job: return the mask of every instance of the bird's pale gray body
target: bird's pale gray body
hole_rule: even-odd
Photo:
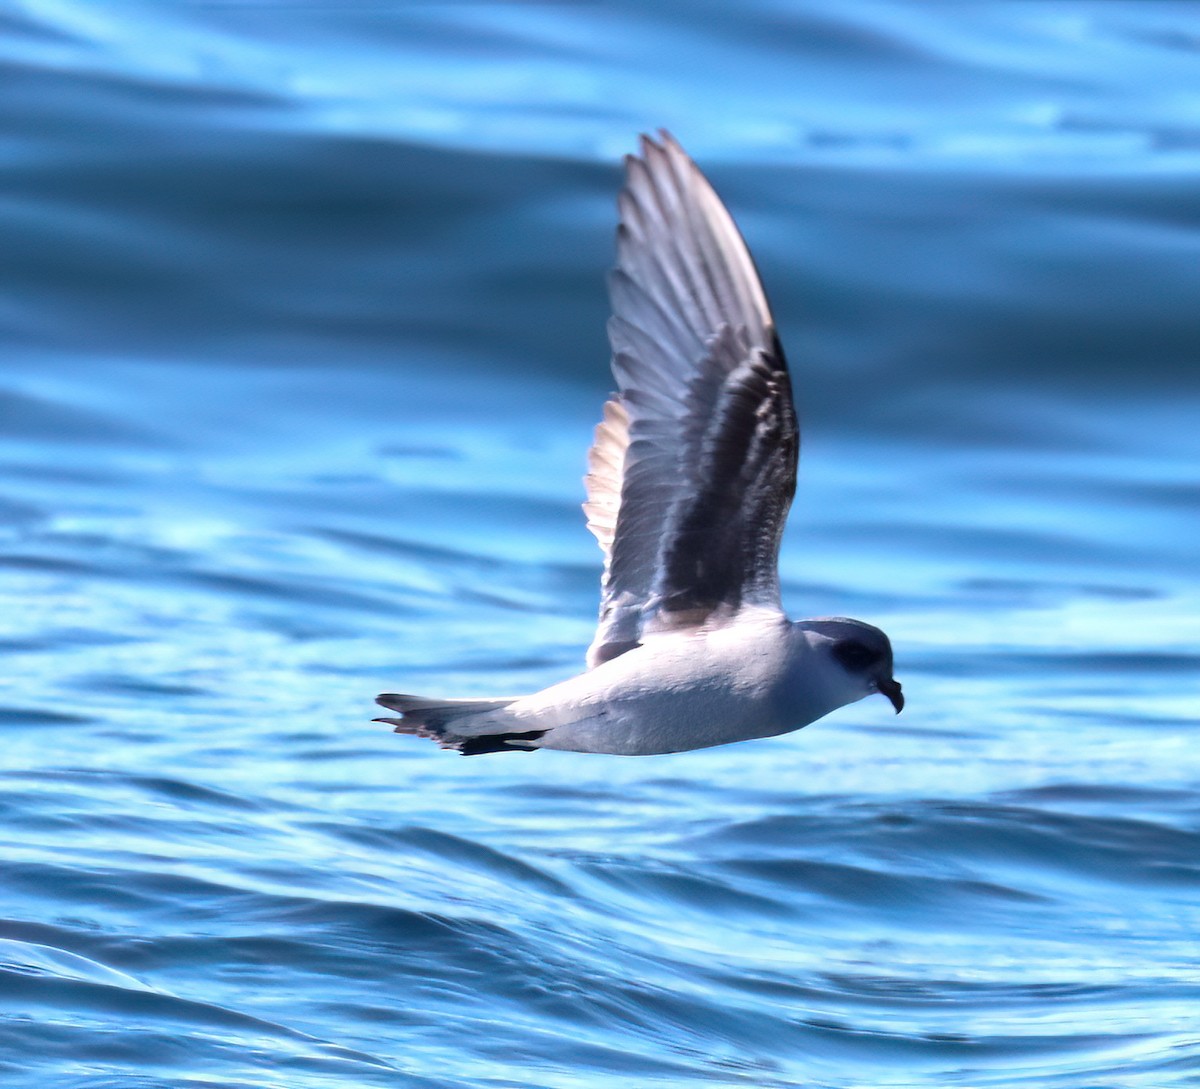
[[[683,630],[649,637],[645,644],[520,702],[513,709],[519,716],[527,710],[536,719],[566,711],[567,722],[545,735],[544,747],[581,751],[644,755],[674,752],[785,732],[820,715],[807,693],[789,693],[784,683],[789,671],[804,659],[807,647],[796,645],[781,616],[755,613],[711,630]]]
[[[588,671],[528,696],[489,700],[449,700],[385,693],[377,701],[400,716],[382,719],[401,732],[430,737],[465,754],[542,748],[626,755],[648,755],[689,750],[792,731],[873,692],[882,692],[899,712],[904,700],[892,674],[892,650],[885,634],[865,622],[836,618],[791,623],[781,611],[778,572],[779,543],[795,486],[798,433],[785,360],[753,261],[728,212],[701,172],[665,132],[659,142],[644,137],[641,156],[627,158],[627,182],[619,200],[618,263],[609,282],[614,311],[608,329],[618,390],[608,402],[590,454],[585,513],[605,557],[599,625],[588,655]]]

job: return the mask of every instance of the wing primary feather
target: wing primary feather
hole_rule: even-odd
[[[640,155],[626,158],[626,183],[618,198],[617,265],[608,279],[613,314],[607,325],[618,392],[607,403],[589,458],[585,513],[605,557],[600,620],[587,660],[593,667],[638,645],[644,636],[663,627],[712,622],[746,605],[779,609],[778,545],[794,489],[798,438],[786,365],[753,259],[725,206],[707,180],[670,134],[662,131],[657,140],[643,136]]]

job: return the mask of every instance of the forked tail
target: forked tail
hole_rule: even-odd
[[[385,693],[376,697],[376,702],[387,709],[399,712],[399,718],[385,717],[372,720],[393,725],[396,733],[425,737],[438,741],[442,748],[458,750],[463,756],[508,751],[532,751],[539,747],[536,742],[545,734],[545,730],[515,732],[508,729],[503,717],[492,713],[504,711],[514,700],[510,699],[479,700],[426,698],[404,694]]]

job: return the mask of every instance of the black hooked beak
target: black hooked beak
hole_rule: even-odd
[[[889,699],[898,715],[902,710],[905,702],[900,683],[891,678],[878,680],[877,688],[879,692]]]

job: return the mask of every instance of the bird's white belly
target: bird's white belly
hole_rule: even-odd
[[[680,693],[670,696],[659,695],[653,699],[615,703],[603,708],[580,708],[584,716],[549,731],[542,740],[542,748],[627,755],[650,755],[684,751],[783,732],[792,727],[782,725],[764,703],[745,700],[738,702],[698,693]]]
[[[723,633],[665,637],[581,675],[522,700],[509,709],[521,720],[541,726],[554,724],[540,741],[543,748],[628,755],[648,755],[683,751],[780,733],[805,725],[807,721],[786,720],[781,713],[774,683],[783,665],[783,647],[774,628],[768,632],[743,632],[735,639]]]

